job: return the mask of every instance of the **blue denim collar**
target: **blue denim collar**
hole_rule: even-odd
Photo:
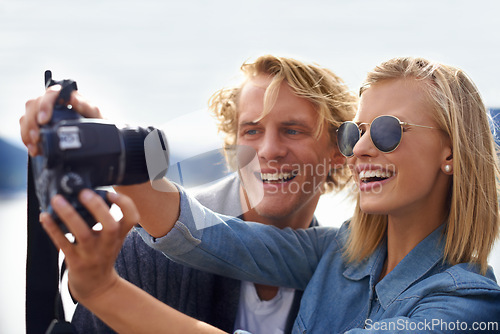
[[[353,280],[360,280],[370,275],[370,288],[374,287],[381,306],[385,309],[402,293],[410,286],[421,278],[442,260],[445,241],[443,235],[444,223],[428,236],[423,240],[409,253],[408,253],[394,269],[377,284],[377,280],[381,273],[386,256],[387,250],[386,239],[381,243],[370,257],[363,261],[358,263],[348,264],[346,269],[343,274],[346,278]]]

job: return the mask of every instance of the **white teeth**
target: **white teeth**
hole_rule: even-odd
[[[365,180],[371,178],[377,177],[378,178],[388,178],[392,176],[394,174],[391,172],[380,170],[362,170],[359,174],[360,181],[361,180]]]
[[[291,173],[261,173],[261,177],[262,181],[281,181],[291,179],[294,175]]]

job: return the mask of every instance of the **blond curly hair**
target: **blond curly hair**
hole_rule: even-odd
[[[265,93],[264,102],[264,108],[261,118],[265,117],[271,110],[279,91],[280,84],[285,81],[296,95],[307,100],[313,104],[319,115],[316,134],[318,137],[326,125],[332,143],[336,146],[336,130],[345,121],[352,120],[356,111],[358,99],[356,95],[350,91],[344,81],[330,70],[313,63],[307,63],[295,59],[270,55],[264,55],[251,62],[246,62],[240,67],[245,79],[237,86],[222,89],[214,93],[209,100],[209,111],[213,114],[217,121],[219,133],[224,134],[224,146],[229,164],[234,167],[234,157],[227,153],[230,147],[234,146],[237,142],[238,120],[238,100],[242,89],[246,82],[259,75],[264,74],[270,76],[272,80]],[[328,192],[336,188],[341,188],[350,178],[346,168],[342,167],[329,174],[325,183],[324,191]]]

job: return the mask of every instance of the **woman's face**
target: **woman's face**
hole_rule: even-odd
[[[374,85],[362,93],[359,110],[354,121],[358,123],[370,123],[377,117],[383,115],[393,115],[403,122],[432,127],[435,129],[413,126],[404,126],[400,145],[392,153],[383,153],[376,148],[370,138],[369,126],[361,127],[366,131],[353,148],[354,157],[347,159],[360,193],[360,209],[366,213],[396,215],[414,214],[426,210],[444,210],[450,177],[444,170],[445,164],[452,164],[451,146],[444,132],[440,131],[432,116],[432,106],[428,101],[420,84],[414,79],[390,79]]]

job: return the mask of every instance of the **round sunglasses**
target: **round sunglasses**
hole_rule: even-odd
[[[361,137],[366,131],[361,131],[360,126],[369,126],[371,140],[375,147],[380,151],[384,153],[389,153],[394,151],[401,144],[403,130],[403,126],[413,126],[431,129],[435,127],[413,124],[400,121],[396,116],[385,115],[376,117],[371,123],[364,123],[356,124],[355,122],[349,121],[344,122],[337,130],[337,141],[340,152],[346,157],[351,157],[354,155],[353,151],[354,147]]]

